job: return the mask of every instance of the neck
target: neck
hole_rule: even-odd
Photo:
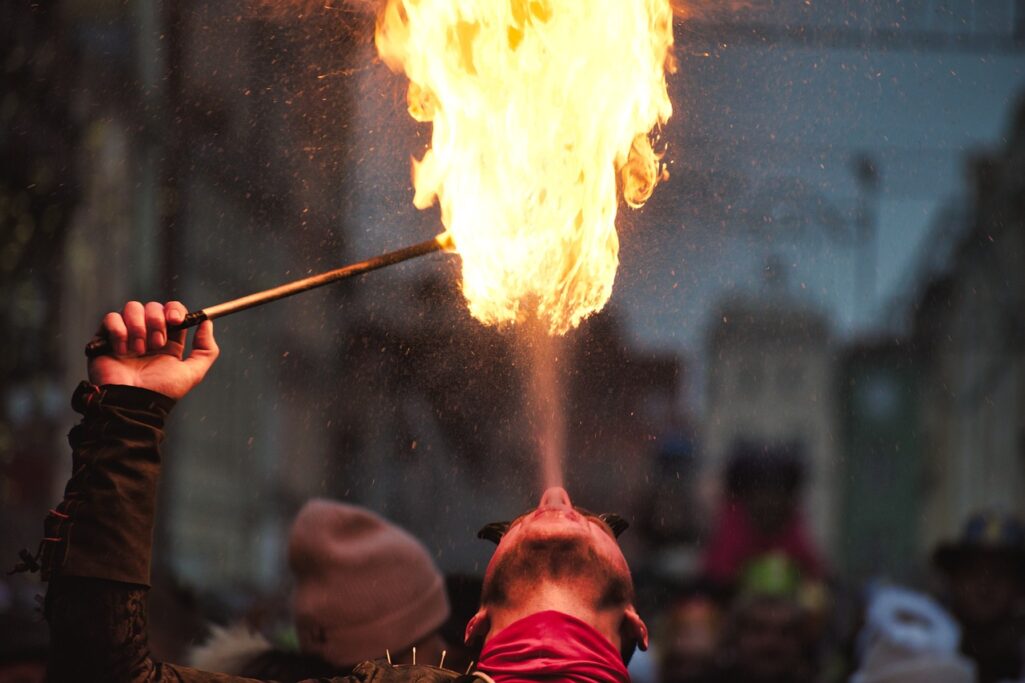
[[[478,669],[497,683],[630,683],[630,677],[619,649],[614,647],[609,637],[578,617],[556,610],[544,609],[517,620],[490,638],[481,651]],[[526,613],[527,609],[507,610],[503,619]],[[568,609],[574,609],[573,605],[563,604]],[[580,614],[588,610],[575,609]],[[598,626],[605,620],[598,618]]]
[[[532,586],[526,595],[507,600],[506,604],[490,606],[490,628],[485,638],[485,643],[506,628],[516,622],[539,612],[552,610],[564,613],[583,621],[604,636],[617,650],[621,648],[621,637],[619,631],[622,619],[622,610],[606,609],[598,609],[594,607],[594,602],[581,595],[580,591],[563,585],[555,585],[546,582],[539,586]]]

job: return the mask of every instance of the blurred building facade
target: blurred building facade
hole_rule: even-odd
[[[923,362],[922,413],[925,496],[923,508],[922,551],[929,549],[940,539],[952,536],[969,513],[982,509],[1000,509],[1025,515],[1025,282],[1025,129],[1025,105],[1019,105],[1013,117],[1005,148],[975,159],[969,166],[970,200],[964,226],[946,269],[923,285],[913,310],[913,339]]]
[[[838,449],[837,474],[839,499],[838,540],[835,550],[837,563],[846,578],[856,585],[881,576],[894,580],[907,581],[918,577],[922,558],[919,538],[924,490],[922,455],[923,431],[920,418],[923,391],[920,364],[908,339],[863,339],[842,349],[837,368]]]
[[[59,330],[62,315],[60,294],[68,279],[61,265],[69,228],[84,197],[83,170],[68,150],[89,144],[90,135],[75,98],[76,72],[64,66],[80,61],[81,52],[61,13],[43,7],[28,13],[18,4],[6,4],[0,11],[0,61],[3,65],[3,91],[0,103],[0,146],[4,160],[0,172],[0,323],[5,331],[0,367],[0,557],[11,565],[22,547],[35,551],[42,517],[60,489],[56,481],[67,474],[68,463],[58,455],[65,447],[61,428],[67,404],[67,392],[61,385],[61,362],[55,361],[63,344]],[[0,612],[7,607],[5,584],[0,584]]]
[[[816,539],[824,548],[833,549],[837,531],[836,430],[835,353],[826,317],[777,286],[771,296],[756,298],[737,297],[722,304],[709,329],[707,347],[707,395],[703,442],[706,473],[719,482],[732,449],[740,441],[795,445],[804,456],[807,470],[805,507]]]
[[[348,96],[344,90],[315,80],[317,73],[306,61],[308,48],[325,47],[315,66],[325,70],[347,56],[345,36],[313,18],[296,26],[297,17],[239,13],[238,7],[199,3],[167,5],[163,19],[176,45],[169,52],[166,120],[171,124],[166,144],[168,209],[159,250],[165,261],[164,289],[196,306],[227,299],[334,265],[346,257],[340,225],[340,182],[319,150],[343,148],[345,134],[321,117],[328,106],[345,113]],[[282,549],[291,515],[311,494],[324,493],[330,436],[319,408],[331,405],[342,360],[332,346],[341,328],[328,326],[315,306],[335,306],[344,292],[330,291],[218,324],[222,357],[210,381],[181,407],[169,439],[170,465],[166,478],[164,549],[175,574],[199,586],[240,585],[263,590],[277,585],[284,573]]]
[[[60,294],[62,385],[70,387],[85,374],[81,343],[105,311],[118,308],[125,300],[180,299],[195,309],[336,264],[345,258],[340,217],[346,196],[330,175],[345,143],[344,128],[326,112],[345,113],[349,93],[335,81],[319,82],[316,75],[345,62],[351,36],[343,24],[213,5],[67,2],[59,10],[82,48],[79,113],[88,126],[84,144],[68,148],[83,176],[82,197],[61,254],[64,277]],[[326,326],[316,307],[337,307],[346,294],[335,291],[313,295],[291,307],[266,307],[260,316],[217,324],[224,355],[204,387],[176,409],[167,441],[155,567],[181,580],[207,588],[266,589],[277,585],[283,574],[282,545],[290,514],[308,497],[325,491],[330,418],[317,413],[336,397],[341,360],[334,345],[342,328]],[[330,47],[311,65],[308,49]]]

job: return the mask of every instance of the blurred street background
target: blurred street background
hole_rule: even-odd
[[[1008,548],[1025,510],[1025,3],[1021,0],[767,0],[724,9],[707,2],[676,24],[677,71],[669,83],[675,114],[663,133],[671,176],[642,210],[620,209],[621,265],[611,303],[566,338],[567,487],[579,505],[622,514],[633,526],[621,539],[636,574],[643,616],[659,628],[648,680],[683,681],[703,655],[717,658],[737,626],[738,596],[781,595],[814,617],[796,656],[812,680],[842,680],[856,664],[854,640],[866,587],[894,581],[950,599],[936,548],[978,540],[964,524],[974,518],[1007,530]],[[404,84],[374,57],[371,16],[340,1],[264,3],[57,0],[46,3],[4,3],[0,9],[0,330],[0,558],[12,567],[21,548],[35,549],[47,509],[59,501],[69,470],[70,392],[86,374],[82,349],[103,314],[129,300],[181,300],[194,309],[428,238],[441,229],[437,212],[414,210],[408,163],[430,139],[405,113]],[[449,579],[457,609],[467,610],[493,547],[474,538],[483,523],[512,517],[537,502],[540,474],[523,406],[529,400],[511,335],[478,325],[464,310],[455,260],[438,255],[217,322],[222,357],[204,386],[175,409],[166,446],[152,601],[155,647],[172,659],[203,636],[205,624],[278,609],[290,591],[283,549],[291,518],[305,500],[319,495],[366,505],[422,538]],[[0,641],[40,630],[35,577],[0,578]],[[1010,605],[1023,615],[1022,576]]]

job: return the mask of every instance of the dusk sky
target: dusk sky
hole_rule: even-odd
[[[697,351],[714,303],[728,291],[757,291],[764,284],[764,266],[773,254],[781,260],[791,292],[827,310],[842,335],[872,327],[898,289],[908,285],[908,270],[915,262],[941,206],[967,189],[966,160],[971,154],[1000,147],[1016,98],[1025,93],[1025,51],[925,49],[876,44],[860,49],[834,49],[783,41],[763,47],[745,43],[720,47],[705,36],[676,31],[680,69],[672,84],[676,115],[668,127],[673,179],[658,191],[647,211],[658,214],[661,226],[649,226],[642,215],[636,221],[636,231],[625,234],[619,290],[614,300],[628,314],[638,338],[656,345]],[[939,14],[940,3],[848,3],[853,6],[902,6],[907,10],[906,28],[976,37],[1009,35],[1011,2],[945,3],[951,14]],[[869,307],[855,292],[855,264],[859,252],[847,238],[859,198],[853,162],[862,153],[876,161],[880,178],[879,188],[876,292]],[[823,21],[835,26],[844,2],[818,2],[809,10],[806,25]],[[772,17],[752,16],[753,21],[783,22],[793,18],[775,2]],[[765,207],[779,219],[775,226],[762,222]],[[736,198],[733,208],[724,207],[723,196]],[[708,195],[708,185],[723,189],[719,196]],[[876,17],[884,28],[893,17]],[[842,219],[846,226],[832,224],[830,217]]]

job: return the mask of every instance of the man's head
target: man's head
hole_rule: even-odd
[[[984,625],[1006,618],[1014,612],[1022,594],[1021,564],[999,553],[981,551],[968,555],[952,566],[947,574],[952,608],[959,619],[969,625]]]
[[[805,478],[804,457],[800,445],[795,443],[772,444],[747,442],[742,440],[734,444],[726,474],[726,487],[730,496],[744,505],[752,522],[759,531],[768,535],[779,533],[792,519],[798,507]]]
[[[562,611],[587,622],[601,632],[628,657],[635,645],[647,648],[647,629],[633,606],[633,585],[629,568],[616,540],[616,535],[623,527],[617,518],[597,515],[574,507],[565,489],[553,486],[544,493],[537,508],[507,524],[490,526],[481,534],[499,543],[485,574],[481,608],[467,626],[466,640],[486,639],[514,621],[544,610]]]
[[[934,553],[933,562],[947,580],[952,609],[962,625],[984,625],[1004,619],[1014,611],[1025,593],[1025,533],[1025,527],[1013,516],[992,512],[982,512],[971,516],[966,522],[959,539],[941,544]]]

